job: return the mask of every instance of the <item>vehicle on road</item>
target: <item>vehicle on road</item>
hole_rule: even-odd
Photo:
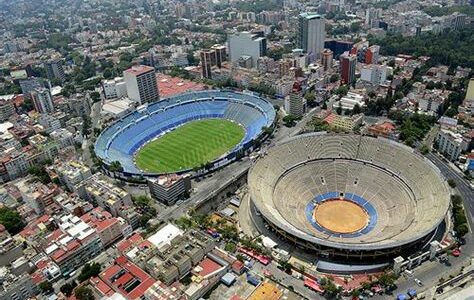
[[[414,279],[414,280],[417,285],[419,286],[423,286],[423,283],[417,278]]]
[[[413,278],[413,271],[407,270],[405,270],[404,273],[405,275],[411,278],[412,276]]]

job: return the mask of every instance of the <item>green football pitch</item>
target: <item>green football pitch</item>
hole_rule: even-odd
[[[146,172],[161,173],[167,173],[196,167],[216,159],[230,150],[235,146],[244,138],[245,132],[244,128],[233,122],[223,119],[206,119],[187,123],[164,135],[146,144],[136,153],[135,160],[137,167]]]

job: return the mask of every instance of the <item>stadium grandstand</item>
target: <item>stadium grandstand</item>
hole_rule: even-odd
[[[157,176],[161,174],[156,172],[148,172],[138,167],[134,160],[136,153],[146,144],[163,136],[181,126],[197,120],[214,119],[223,119],[239,125],[244,129],[243,139],[227,151],[212,161],[205,161],[201,163],[210,163],[215,167],[221,166],[235,160],[237,152],[243,153],[252,149],[253,141],[262,135],[262,128],[274,126],[275,112],[272,104],[254,94],[223,90],[208,90],[185,93],[170,97],[154,103],[139,107],[134,111],[118,120],[106,128],[100,135],[95,144],[95,153],[103,162],[106,169],[114,162],[118,161],[123,169],[121,173],[122,177]],[[189,168],[176,170],[176,174],[188,172],[193,168]],[[191,143],[188,147],[193,148]]]
[[[418,251],[434,237],[439,235],[449,207],[450,199],[449,189],[439,170],[428,160],[414,150],[404,145],[387,139],[358,135],[335,135],[323,133],[312,133],[291,138],[268,150],[250,170],[248,179],[250,198],[258,213],[273,230],[286,240],[310,251],[315,251],[328,257],[362,260],[367,258],[385,260],[399,255]]]

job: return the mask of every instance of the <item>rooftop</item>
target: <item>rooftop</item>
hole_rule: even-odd
[[[320,19],[321,17],[322,16],[314,12],[304,12],[306,13],[302,13],[301,12],[300,17],[305,18],[310,20],[313,19]]]
[[[164,98],[186,92],[196,91],[204,89],[204,84],[196,83],[192,81],[159,73],[157,75],[157,81],[159,90],[159,94]]]
[[[148,242],[149,240],[155,247],[160,248],[161,248],[166,245],[171,243],[172,240],[178,236],[183,234],[183,233],[179,228],[174,225],[170,223],[169,223],[162,228],[153,235],[148,238]]]
[[[268,282],[264,282],[254,291],[248,299],[249,300],[257,300],[261,299],[270,300],[277,300],[281,298],[282,294],[282,292],[273,284]]]
[[[137,76],[150,72],[154,72],[154,68],[148,66],[142,65],[138,66],[133,66],[125,71],[124,72],[132,75]]]
[[[124,296],[128,299],[137,299],[143,296],[146,290],[156,282],[152,277],[130,261],[128,261],[126,257],[122,256],[115,260],[114,264],[102,272],[99,276],[102,281],[107,285]],[[102,285],[101,281],[96,284]],[[106,290],[104,286],[101,287]]]

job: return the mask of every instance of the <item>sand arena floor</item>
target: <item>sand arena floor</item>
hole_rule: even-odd
[[[313,216],[316,222],[321,226],[333,232],[340,233],[352,233],[361,230],[367,226],[369,218],[365,210],[360,206],[350,201],[337,199],[335,200],[328,200],[316,206]]]

